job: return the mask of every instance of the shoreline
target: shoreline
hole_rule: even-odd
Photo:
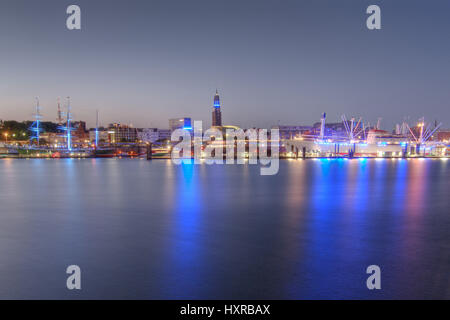
[[[148,161],[155,160],[171,160],[171,157],[155,157],[148,159],[144,156],[132,156],[122,157],[118,156],[112,157],[96,157],[90,156],[82,157],[84,156],[60,157],[51,157],[47,156],[37,157],[10,156],[0,155],[0,160],[5,159],[15,159],[20,160],[41,159],[53,160],[72,159],[117,159],[121,160],[126,159],[139,159]],[[418,159],[449,159],[450,156],[425,156],[403,157],[356,157],[358,156],[351,157],[347,157],[341,156],[343,157],[297,157],[299,158],[291,157],[279,157],[278,160],[315,160],[319,159],[338,160],[346,159],[346,160],[377,159],[397,159],[401,160]],[[274,159],[269,157],[264,159]],[[191,160],[195,160],[192,156]],[[248,161],[248,158],[243,160]],[[205,160],[203,157],[201,160]],[[226,159],[224,157],[224,162]],[[260,159],[259,157],[256,159]]]

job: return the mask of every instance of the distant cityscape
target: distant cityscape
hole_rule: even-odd
[[[297,157],[299,152],[304,156],[345,156],[357,154],[361,156],[401,156],[406,153],[412,155],[448,156],[448,144],[450,140],[450,130],[441,128],[441,123],[425,123],[425,119],[419,119],[417,123],[411,126],[405,122],[396,125],[395,129],[391,131],[381,130],[380,120],[373,126],[360,119],[347,119],[343,114],[341,122],[326,123],[326,114],[324,113],[319,121],[310,125],[275,125],[271,129],[278,129],[280,140],[280,151],[284,156]],[[19,149],[27,148],[27,155],[33,154],[32,150],[38,150],[40,156],[43,147],[47,151],[46,155],[54,154],[48,150],[74,150],[107,149],[111,151],[104,154],[109,156],[126,155],[134,156],[144,153],[139,146],[153,144],[155,149],[164,148],[158,153],[167,156],[170,149],[172,131],[182,129],[192,133],[194,121],[189,117],[172,118],[168,120],[168,128],[138,128],[122,123],[112,123],[107,126],[99,126],[98,115],[95,128],[87,128],[85,121],[72,119],[70,101],[67,102],[67,111],[62,111],[59,99],[55,108],[56,122],[42,121],[41,108],[37,99],[33,121],[0,120],[0,131],[3,145],[0,145],[0,154],[15,154],[11,147]],[[227,129],[238,130],[236,126],[223,124],[222,111],[219,93],[216,89],[211,113],[212,127],[220,129],[224,134]],[[77,155],[89,155],[86,153],[78,153]],[[107,148],[113,148],[114,152]]]

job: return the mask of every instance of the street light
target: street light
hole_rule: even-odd
[[[8,133],[4,133],[5,139],[7,144],[8,140]]]

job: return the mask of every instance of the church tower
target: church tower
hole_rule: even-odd
[[[212,114],[212,126],[222,126],[222,119],[220,105],[220,99],[217,89],[214,98],[214,102]]]

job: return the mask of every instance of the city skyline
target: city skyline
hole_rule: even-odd
[[[450,67],[446,54],[449,44],[444,41],[450,25],[445,13],[450,9],[450,4],[440,0],[430,4],[413,1],[381,2],[383,29],[370,32],[365,26],[365,9],[370,2],[341,1],[339,5],[328,1],[306,3],[265,1],[240,3],[236,2],[200,1],[189,2],[133,1],[126,3],[76,1],[82,11],[82,31],[70,31],[65,28],[65,8],[71,3],[67,1],[42,1],[35,3],[12,1],[0,3],[0,36],[9,45],[2,50],[3,79],[0,84],[0,120],[30,120],[36,95],[40,98],[44,121],[55,121],[58,97],[72,96],[74,119],[87,121],[89,127],[95,126],[96,109],[100,111],[101,125],[117,122],[132,124],[136,127],[152,127],[167,128],[167,119],[185,117],[210,123],[214,91],[218,88],[221,96],[223,124],[245,127],[268,127],[279,124],[292,125],[310,124],[319,121],[322,112],[326,112],[330,121],[339,121],[341,115],[361,117],[373,124],[382,116],[382,128],[390,130],[407,115],[411,124],[424,115],[430,121],[438,120],[448,127],[450,94],[447,87]]]
[[[404,124],[420,125],[421,122],[426,121],[430,126],[433,122],[435,127],[436,127],[438,123],[437,119],[428,118],[424,116],[417,119],[411,119],[411,117],[404,117],[395,123],[392,128],[387,128],[380,124],[382,124],[383,117],[379,117],[373,122],[367,121],[362,117],[357,118],[353,117],[347,119],[345,115],[343,114],[335,118],[325,119],[326,123],[331,125],[352,120],[351,118],[356,121],[363,121],[366,126],[374,128],[377,128],[388,131],[393,131],[398,130],[398,126],[402,126]],[[102,128],[106,128],[111,125],[120,124],[136,128],[149,128],[170,129],[172,126],[171,122],[175,120],[178,121],[182,121],[179,119],[189,119],[189,121],[195,121],[190,116],[167,119],[169,125],[163,125],[160,127],[143,127],[136,126],[132,123],[118,120],[105,123],[98,121],[99,112],[95,109],[96,119],[94,124],[90,125],[86,119],[76,119],[76,122],[80,121],[85,123],[88,128],[94,129],[95,127]],[[39,98],[37,96],[34,101],[38,101],[40,119],[44,122],[57,124],[65,121],[65,116],[67,108],[67,102],[64,107],[60,102],[60,98],[57,99],[55,118],[50,116],[46,117],[41,113],[42,107],[39,102]],[[211,126],[219,126],[226,125],[228,124],[223,124],[221,119],[220,96],[217,89],[213,98],[212,115]],[[266,128],[284,126],[298,127],[305,126],[312,126],[320,124],[323,119],[321,118],[309,123],[297,123],[293,124],[289,123],[273,123]],[[0,118],[0,121],[33,122],[35,117],[36,105],[33,108],[34,112],[29,118],[21,119]],[[439,122],[440,129],[445,129],[442,125],[443,123]],[[259,128],[251,125],[250,126],[241,128]]]
[[[333,301],[333,313],[339,312],[335,300],[450,300],[450,201],[450,78],[450,0],[61,0],[0,0],[0,300],[112,300],[143,301],[149,314],[166,314],[168,318],[246,318],[287,319],[302,312],[305,302],[317,311],[316,302]]]

